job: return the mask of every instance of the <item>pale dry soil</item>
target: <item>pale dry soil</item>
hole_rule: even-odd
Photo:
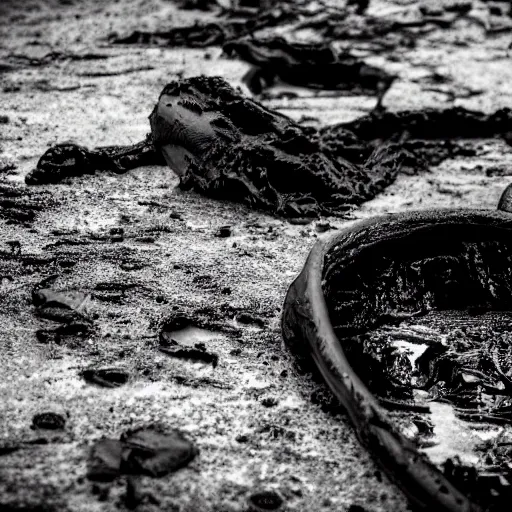
[[[318,387],[307,376],[296,374],[293,358],[282,344],[279,326],[281,306],[287,288],[319,235],[316,224],[296,225],[232,203],[214,201],[176,188],[178,180],[168,168],[146,167],[122,175],[100,174],[42,187],[55,200],[29,226],[0,220],[0,249],[9,252],[8,241],[20,241],[23,256],[35,257],[29,265],[15,258],[8,262],[0,291],[1,446],[22,445],[19,450],[0,456],[0,508],[13,510],[105,511],[125,509],[126,482],[121,478],[103,494],[86,479],[87,452],[94,441],[104,436],[117,437],[129,428],[157,421],[184,431],[199,447],[200,454],[189,466],[161,479],[141,478],[142,490],[154,496],[138,506],[137,511],[246,511],[248,495],[257,490],[274,489],[285,498],[285,510],[343,511],[355,503],[370,511],[408,510],[402,494],[385,478],[359,444],[346,417],[325,412],[309,398]],[[222,58],[220,48],[196,50],[109,47],[105,36],[110,32],[184,24],[212,14],[178,11],[172,2],[163,0],[91,1],[30,0],[0,7],[0,61],[7,64],[0,75],[1,103],[0,158],[17,166],[3,175],[4,182],[20,183],[48,146],[68,139],[84,145],[124,144],[137,141],[149,131],[148,116],[164,84],[181,76],[220,75],[237,86],[248,67],[243,63]],[[437,31],[419,41],[416,49],[398,52],[394,58],[369,56],[368,60],[400,75],[384,100],[389,109],[445,107],[455,104],[487,111],[512,105],[512,68],[507,50],[511,34],[487,38],[480,23],[461,22],[453,32]],[[349,220],[328,219],[335,228],[375,214],[429,207],[494,207],[512,172],[511,150],[502,141],[490,141],[478,158],[459,158],[418,176],[404,176],[377,198],[352,213]],[[57,273],[55,290],[78,290],[90,295],[89,312],[95,319],[91,336],[64,338],[61,344],[39,344],[34,331],[56,325],[35,316],[30,291],[42,278]],[[157,335],[163,319],[184,312],[214,332],[205,343],[220,356],[218,367],[169,357],[157,350]],[[267,104],[298,120],[302,115],[315,116],[322,125],[351,119],[372,109],[374,98],[346,97],[273,100]],[[128,383],[114,390],[87,384],[78,373],[91,365],[123,368],[131,374]],[[460,101],[422,86],[421,78],[434,69],[452,77],[455,92],[461,84],[483,93]],[[106,58],[87,61],[64,59],[40,66],[22,65],[16,55],[41,57],[52,51],[101,54]],[[46,434],[30,429],[33,414],[51,410],[67,417],[65,432]],[[131,284],[128,290],[102,294],[96,290],[98,283]],[[403,7],[406,3],[373,2],[374,13]],[[262,319],[263,327],[235,321],[240,312]],[[110,229],[124,228],[124,240],[112,242]],[[232,225],[231,237],[215,237],[218,227]],[[28,443],[46,436],[47,444]]]

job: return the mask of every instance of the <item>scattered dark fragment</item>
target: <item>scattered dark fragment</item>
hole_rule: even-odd
[[[236,318],[237,321],[242,324],[247,325],[251,325],[251,324],[261,328],[264,328],[266,324],[263,318],[254,315],[250,313],[245,312],[241,312],[243,313],[238,314]]]
[[[193,25],[173,28],[154,32],[137,30],[125,36],[113,34],[109,37],[109,42],[113,44],[128,44],[171,47],[177,47],[202,48],[215,45],[222,45],[226,42],[246,36],[264,28],[278,25],[286,21],[296,19],[297,15],[290,9],[285,9],[279,8],[266,10],[247,20],[229,20],[207,23],[197,23]]]
[[[152,244],[150,243],[155,243],[156,240],[154,236],[141,236],[135,238],[135,241],[141,243],[147,243]]]
[[[231,236],[232,232],[232,228],[230,225],[226,225],[220,227],[215,234],[215,236],[222,238],[226,238]]]
[[[269,407],[275,407],[279,403],[277,399],[273,397],[266,397],[261,400],[261,404],[265,407],[271,408]]]
[[[11,121],[10,120],[9,116],[5,115],[0,115],[0,124],[7,124]]]
[[[111,241],[114,242],[122,242],[124,239],[124,229],[121,227],[115,227],[110,229],[110,233]]]
[[[121,439],[126,449],[123,454],[123,469],[129,473],[143,474],[155,477],[160,477],[185,466],[194,459],[198,452],[198,448],[179,431],[175,429],[169,429],[159,423],[152,426],[140,428],[130,431],[122,435]]]
[[[279,510],[284,502],[283,498],[275,491],[270,490],[266,491],[262,491],[252,494],[249,498],[249,510],[252,512],[257,512],[271,510]]]
[[[64,429],[66,420],[62,415],[56,413],[50,412],[45,412],[34,415],[31,428],[36,429],[40,429],[55,430]]]
[[[162,352],[173,357],[184,359],[191,359],[207,363],[211,363],[214,368],[218,365],[218,355],[207,351],[203,343],[196,343],[193,347],[181,345],[169,335],[169,332],[161,331],[159,337],[160,342],[159,349]]]
[[[348,0],[346,5],[349,6],[356,6],[356,8],[355,12],[360,15],[366,13],[364,12],[368,9],[370,2],[370,0]]]
[[[17,444],[19,445],[4,445],[0,446],[0,456],[3,456],[8,455],[21,449],[22,445]]]
[[[92,447],[89,455],[87,477],[91,480],[95,481],[110,482],[117,478],[121,473],[121,468],[123,449],[123,442],[112,439],[103,439],[96,442]]]
[[[195,10],[208,11],[217,4],[215,0],[180,0],[179,3],[180,8],[184,10]]]
[[[111,388],[119,387],[125,384],[129,380],[129,375],[125,370],[114,368],[89,368],[81,372],[81,376],[88,382],[102,387]]]
[[[246,75],[246,83],[253,93],[260,94],[266,86],[271,86],[278,79],[289,84],[316,89],[348,91],[353,94],[367,94],[382,97],[389,88],[396,77],[374,66],[370,66],[347,52],[341,53],[335,51],[332,45],[324,43],[293,43],[280,36],[271,38],[250,38],[233,41],[224,45],[223,50],[229,56],[236,56],[256,66],[253,70]]]

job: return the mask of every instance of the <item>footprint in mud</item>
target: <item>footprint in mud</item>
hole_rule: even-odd
[[[150,117],[151,133],[145,140],[132,146],[89,149],[71,144],[53,146],[41,157],[36,168],[26,176],[26,184],[55,183],[65,178],[99,170],[124,172],[142,165],[166,163],[180,177],[180,186],[185,189],[194,189],[211,197],[236,201],[286,217],[313,217],[322,214],[337,215],[374,197],[392,183],[400,172],[415,173],[446,158],[460,154],[468,154],[458,139],[489,138],[505,135],[512,131],[512,110],[503,109],[489,115],[460,108],[396,112],[375,112],[349,123],[330,126],[319,130],[300,126],[287,117],[267,109],[257,102],[242,96],[221,78],[202,76],[170,83],[164,89]]]

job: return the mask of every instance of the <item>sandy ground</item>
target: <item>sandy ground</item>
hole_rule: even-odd
[[[178,179],[167,168],[145,167],[123,175],[97,174],[34,189],[47,205],[32,224],[0,220],[0,249],[2,254],[0,366],[2,370],[0,438],[0,506],[1,510],[104,511],[127,508],[125,479],[118,479],[111,487],[92,484],[86,477],[89,447],[102,436],[117,437],[129,428],[158,421],[182,430],[199,446],[200,454],[189,466],[161,479],[140,478],[139,491],[146,494],[137,511],[246,511],[248,496],[259,490],[277,490],[284,499],[284,509],[302,511],[344,511],[357,504],[369,511],[407,511],[407,502],[359,445],[346,416],[327,412],[311,397],[322,387],[296,372],[292,357],[282,345],[279,328],[280,311],[285,292],[320,233],[315,224],[295,225],[235,204],[219,202],[176,189]],[[238,86],[248,65],[220,57],[221,49],[191,50],[110,47],[105,40],[108,32],[186,24],[200,16],[196,11],[180,11],[166,0],[88,1],[27,0],[23,5],[0,5],[0,145],[1,183],[24,188],[24,177],[49,145],[67,140],[90,146],[133,143],[149,132],[148,116],[163,86],[172,79],[200,74],[220,75]],[[371,56],[368,60],[400,75],[384,100],[389,109],[460,106],[488,111],[512,105],[512,67],[507,49],[511,33],[486,38],[481,23],[463,21],[452,31],[437,31],[422,39],[416,48],[402,51],[393,58]],[[503,141],[484,141],[477,157],[446,162],[428,174],[401,177],[383,194],[351,214],[353,219],[394,211],[432,207],[494,207],[512,172],[512,153]],[[89,295],[94,327],[88,337],[65,336],[60,344],[43,344],[35,337],[36,330],[54,328],[56,323],[35,316],[30,292],[46,276],[57,274],[54,290],[78,290]],[[172,358],[158,351],[158,334],[162,323],[185,313],[199,326],[209,328],[208,349],[219,355],[219,366]],[[268,105],[299,120],[302,115],[315,116],[322,125],[352,119],[372,109],[375,99],[360,97],[271,100]],[[130,374],[127,384],[113,390],[91,385],[79,376],[81,370],[93,366],[122,368]],[[421,79],[434,69],[453,79],[448,89],[457,92],[462,86],[482,92],[464,100],[430,90]],[[47,433],[31,429],[33,415],[51,410],[67,418],[65,430]],[[57,59],[41,65],[20,56],[39,58],[53,51],[74,54],[95,53],[96,60]],[[373,2],[374,13],[403,7],[406,3]],[[21,242],[21,256],[10,256],[9,240]],[[214,236],[221,225],[232,225],[231,237]],[[116,242],[111,228],[123,228],[124,236]],[[341,219],[327,219],[336,228],[345,224]]]

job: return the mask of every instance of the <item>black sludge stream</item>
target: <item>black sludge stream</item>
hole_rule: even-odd
[[[72,144],[63,144],[52,147],[40,159],[36,168],[26,176],[27,184],[56,183],[65,178],[105,170],[121,173],[142,165],[168,165],[180,178],[181,188],[192,188],[211,197],[242,202],[252,207],[286,217],[312,217],[320,215],[341,215],[348,209],[371,199],[391,184],[399,173],[416,173],[449,157],[475,154],[475,149],[465,147],[461,139],[490,138],[506,135],[512,131],[512,112],[507,108],[488,114],[457,108],[434,110],[391,112],[375,112],[349,123],[325,127],[319,130],[301,126],[282,114],[269,110],[259,103],[240,94],[221,78],[200,76],[170,83],[164,89],[150,117],[151,133],[145,140],[131,146],[115,146],[92,149]]]
[[[477,210],[431,210],[382,217],[360,222],[315,245],[300,275],[289,289],[285,302],[282,322],[283,336],[302,366],[320,375],[347,410],[360,440],[413,502],[423,510],[454,511],[507,511],[512,495],[512,474],[509,461],[512,438],[512,279],[512,218],[509,213]]]

